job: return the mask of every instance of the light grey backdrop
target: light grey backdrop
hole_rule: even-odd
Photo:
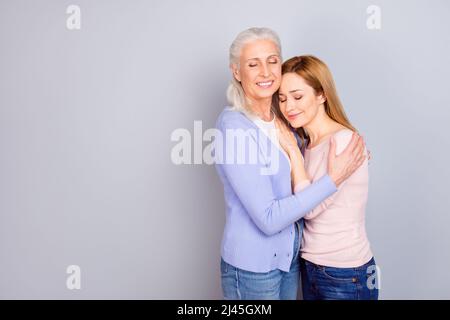
[[[449,55],[450,5],[448,1],[389,1],[385,0],[307,1],[294,0],[266,1],[174,1],[79,0],[67,1],[0,1],[0,298],[59,298],[220,299],[219,250],[224,218],[222,187],[211,165],[174,166],[169,154],[175,143],[170,141],[170,135],[176,128],[186,128],[192,133],[195,120],[203,120],[203,129],[211,127],[226,102],[224,94],[229,78],[227,66],[228,47],[238,32],[250,26],[268,26],[280,33],[285,57],[308,53],[314,54],[326,61],[334,74],[339,92],[351,120],[364,135],[373,157],[370,166],[370,195],[367,213],[367,228],[374,253],[381,268],[381,299],[450,298],[449,168]],[[79,264],[81,271],[81,290],[69,290],[66,286],[66,267]],[[66,8],[73,3],[81,8],[81,30],[68,30]],[[381,7],[381,30],[368,30],[366,8],[373,4]]]

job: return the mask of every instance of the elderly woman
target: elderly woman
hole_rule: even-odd
[[[331,143],[326,174],[306,187],[303,187],[309,179],[303,166],[291,168],[289,157],[302,156],[297,153],[287,154],[280,145],[276,128],[273,100],[273,96],[279,88],[281,80],[281,51],[279,38],[272,30],[265,28],[251,28],[240,33],[230,46],[230,66],[233,77],[227,93],[231,107],[226,107],[218,117],[216,128],[222,133],[223,139],[220,144],[216,144],[216,169],[223,184],[226,207],[226,221],[221,248],[221,276],[224,299],[296,299],[299,280],[299,250],[303,224],[302,217],[337,191],[337,187],[353,173],[365,160],[363,139],[355,133],[345,150],[336,157],[334,150],[335,146]],[[294,193],[293,190],[302,190]]]

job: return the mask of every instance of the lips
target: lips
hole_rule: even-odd
[[[297,117],[303,113],[303,111],[300,112],[292,114],[288,114],[287,117],[289,121],[295,120]]]
[[[267,81],[263,82],[257,82],[256,85],[262,88],[266,89],[271,87],[274,82],[275,81]]]

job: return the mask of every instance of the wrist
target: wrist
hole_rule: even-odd
[[[310,180],[307,179],[299,181],[296,185],[295,183],[294,189],[294,193],[297,193],[301,191],[310,185],[312,185],[311,184]]]
[[[334,176],[332,173],[328,173],[329,176],[336,186],[337,187],[342,183],[342,179],[339,177]]]
[[[308,180],[308,177],[304,168],[303,164],[299,163],[293,164],[291,163],[292,168],[291,169],[291,178],[294,185],[294,186],[300,182],[301,181]]]
[[[289,157],[293,158],[292,157],[301,159],[303,158],[300,150],[297,145],[292,145],[287,148],[287,152],[289,156]]]

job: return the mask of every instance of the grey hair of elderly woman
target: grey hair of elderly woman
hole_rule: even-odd
[[[230,46],[229,55],[230,68],[233,65],[239,66],[240,57],[242,49],[246,44],[256,40],[272,40],[278,49],[280,57],[281,59],[281,46],[279,37],[273,30],[266,28],[252,27],[239,33]],[[244,91],[240,82],[236,80],[233,76],[226,93],[228,101],[233,108],[234,109],[243,112],[247,114],[252,112],[247,104]]]

